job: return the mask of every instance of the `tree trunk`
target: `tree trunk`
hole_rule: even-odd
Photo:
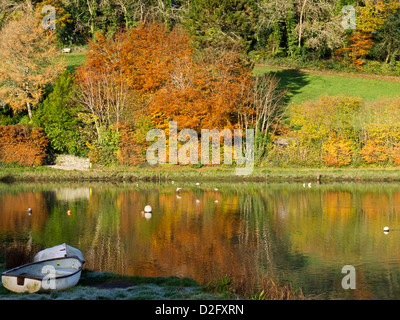
[[[386,58],[385,63],[388,64],[390,60],[391,54],[390,52],[389,52]]]
[[[93,38],[94,35],[94,22],[93,11],[91,6],[89,0],[85,1],[87,2],[88,9],[90,14],[90,31]]]
[[[303,21],[305,8],[307,0],[304,0],[301,10],[300,14],[299,31],[299,41],[298,45],[300,49],[301,47],[301,43],[303,30]]]
[[[30,102],[27,102],[27,109],[29,118],[32,119],[32,112]]]

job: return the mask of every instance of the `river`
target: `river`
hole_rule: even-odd
[[[66,243],[81,250],[87,261],[84,268],[96,271],[108,271],[126,275],[189,277],[203,284],[225,276],[247,282],[257,287],[263,277],[271,277],[301,289],[304,295],[314,299],[400,299],[400,185],[385,183],[366,184],[342,183],[324,185],[295,183],[270,184],[258,183],[225,184],[208,182],[199,185],[194,182],[180,183],[171,181],[163,184],[145,183],[116,184],[108,183],[78,184],[0,184],[0,245],[3,249],[15,246],[34,248],[44,248]],[[346,275],[341,268],[349,265],[355,267],[354,289],[344,289],[341,282]],[[146,204],[152,207],[151,215],[142,213]],[[382,232],[385,225],[392,230],[388,233]],[[32,209],[31,215],[26,211]]]

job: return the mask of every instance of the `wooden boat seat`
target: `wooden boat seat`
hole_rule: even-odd
[[[22,273],[19,275],[17,275],[17,285],[24,285],[25,281],[25,278],[33,278],[38,280],[42,280],[44,277],[45,276],[34,274],[26,273]]]
[[[25,278],[25,277],[38,279],[41,280],[44,278],[44,275],[33,274],[29,273],[22,273],[17,277],[21,277]]]

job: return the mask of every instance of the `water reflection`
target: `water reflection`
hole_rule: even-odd
[[[103,184],[62,186],[58,185],[0,185],[0,244],[5,248],[16,244],[44,248],[65,242],[81,250],[87,261],[86,268],[98,271],[110,271],[126,275],[191,277],[203,284],[225,274],[256,283],[265,274],[272,275],[301,287],[305,295],[316,295],[322,299],[395,299],[400,298],[399,274],[400,260],[400,231],[383,234],[383,227],[400,228],[400,187],[391,184],[373,185],[322,185],[305,188],[301,185],[229,184],[221,185],[187,183],[177,192],[177,186],[170,183],[165,185],[145,184],[119,185]],[[341,270],[344,265],[354,265],[357,272],[357,289],[344,291],[341,286],[342,275]],[[143,212],[146,205],[152,205],[151,214]],[[27,207],[32,209],[32,215],[27,214]]]

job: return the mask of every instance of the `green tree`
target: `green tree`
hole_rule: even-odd
[[[202,48],[212,46],[230,48],[239,46],[247,52],[255,42],[256,7],[256,0],[191,0],[186,16],[184,20],[184,24],[188,30],[195,46]]]
[[[371,51],[374,57],[380,60],[383,60],[387,63],[391,62],[394,63],[396,59],[400,54],[400,9],[395,12],[390,14],[387,19],[385,23],[379,31],[375,34],[374,39],[376,42],[374,46]]]
[[[60,77],[56,79],[53,92],[49,94],[35,114],[33,120],[36,125],[43,128],[47,136],[50,140],[50,146],[56,151],[62,153],[72,154],[80,156],[85,156],[88,152],[81,134],[83,125],[78,116],[80,109],[73,104],[73,98],[76,90],[74,82],[68,70],[65,70]]]

